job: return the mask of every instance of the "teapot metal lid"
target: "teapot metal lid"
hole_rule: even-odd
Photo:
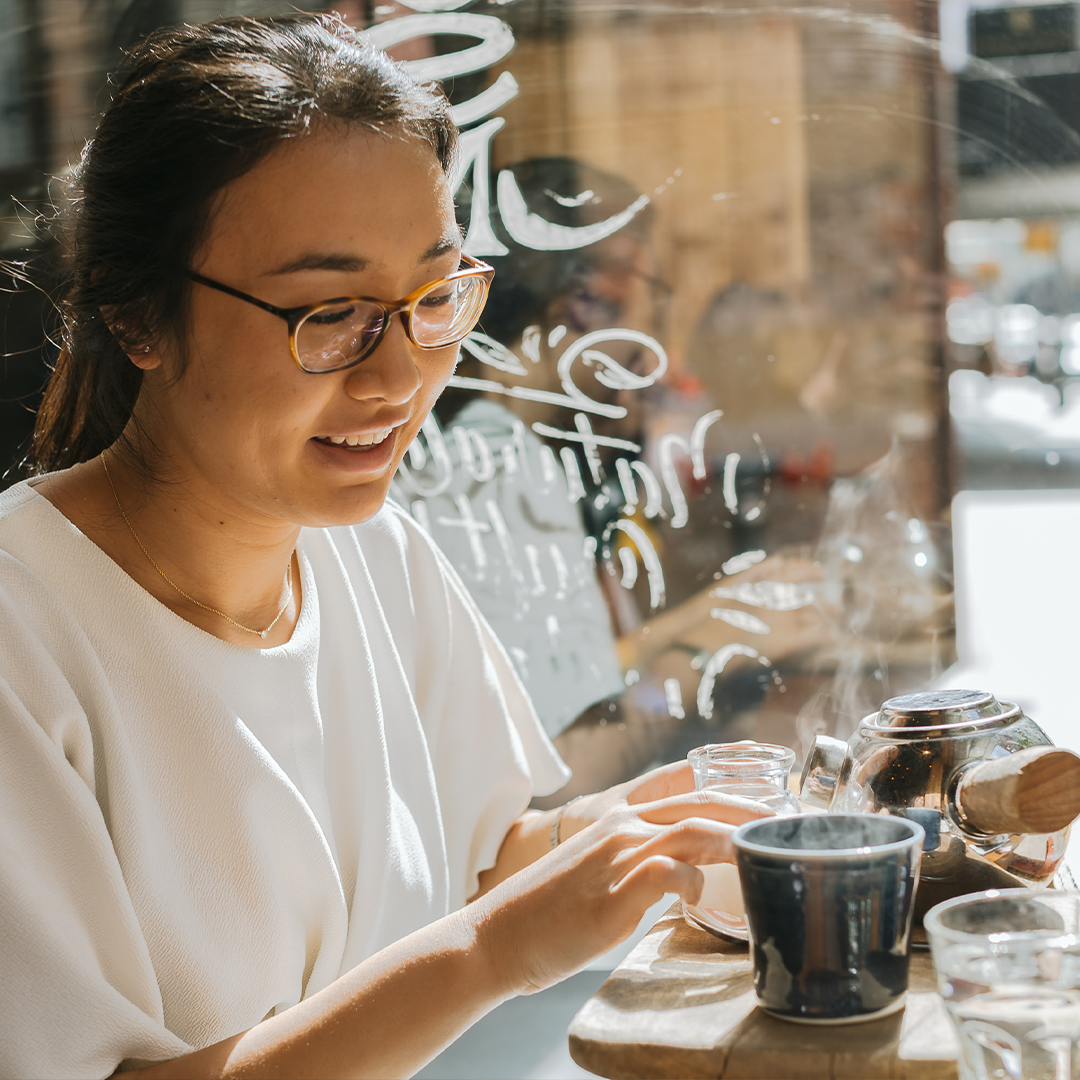
[[[861,725],[872,729],[881,736],[897,738],[916,737],[932,734],[958,734],[962,731],[997,726],[1014,722],[1022,715],[1018,706],[1008,702],[999,702],[990,692],[974,690],[947,689],[909,694],[891,698],[882,705],[879,711],[864,718]]]

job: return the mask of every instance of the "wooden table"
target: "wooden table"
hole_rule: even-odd
[[[748,946],[723,941],[686,923],[676,903],[576,1015],[569,1029],[570,1056],[583,1068],[608,1078],[746,1078],[750,1080],[877,1080],[956,1080],[958,1042],[942,1001],[935,992],[929,952],[913,952],[906,1009],[880,1020],[848,1025],[821,1027],[790,1023],[769,1016],[756,1007]]]

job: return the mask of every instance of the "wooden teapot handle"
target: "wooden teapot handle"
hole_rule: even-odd
[[[1080,756],[1068,750],[1048,746],[1031,748],[979,764],[968,771],[958,786],[955,799],[963,824],[970,830],[988,835],[1027,833],[1046,834],[1063,829],[1080,815]]]

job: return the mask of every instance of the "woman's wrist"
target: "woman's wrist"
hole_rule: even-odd
[[[559,842],[563,843],[574,835],[596,822],[609,807],[612,801],[612,795],[616,788],[610,788],[604,791],[588,794],[579,795],[560,808],[561,817],[559,827]]]
[[[562,834],[563,818],[573,805],[587,796],[579,795],[552,812],[553,816],[549,831],[549,846],[552,851],[567,837]],[[567,836],[572,834],[568,832]]]

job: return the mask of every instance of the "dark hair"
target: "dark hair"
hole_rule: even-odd
[[[60,303],[61,349],[36,421],[31,458],[36,471],[62,468],[91,458],[118,440],[131,418],[143,377],[126,353],[168,334],[183,348],[189,284],[185,272],[207,229],[216,193],[258,163],[280,140],[298,137],[323,122],[357,124],[379,133],[400,133],[429,143],[445,173],[451,170],[458,135],[446,99],[436,87],[418,85],[384,54],[368,45],[338,17],[325,15],[293,15],[263,19],[239,18],[159,29],[129,51],[112,81],[113,95],[71,178],[69,208],[58,217],[71,264],[67,288]],[[135,461],[147,469],[146,446],[124,445]],[[104,309],[117,335],[106,325]]]

